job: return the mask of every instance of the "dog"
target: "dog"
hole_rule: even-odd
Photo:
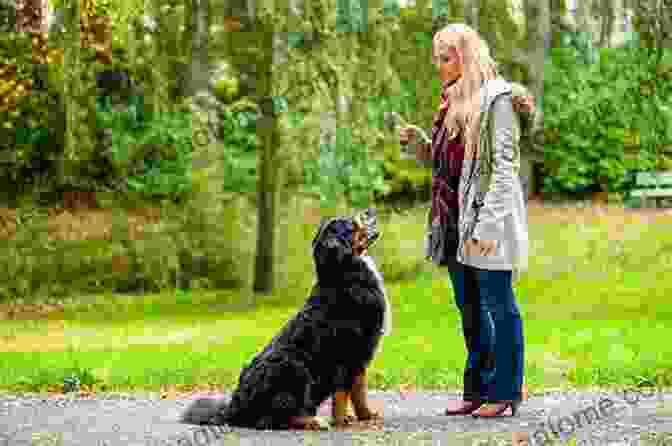
[[[222,399],[198,399],[188,406],[180,421],[191,424],[215,424],[260,429],[319,429],[324,428],[316,415],[319,406],[331,396],[333,421],[337,428],[347,426],[357,420],[382,421],[381,414],[372,410],[367,401],[366,371],[378,347],[382,335],[389,331],[389,307],[381,277],[367,251],[380,234],[376,228],[375,210],[368,209],[352,217],[340,217],[323,220],[312,242],[312,253],[316,269],[317,281],[303,307],[250,363],[242,369],[237,387],[228,403]]]

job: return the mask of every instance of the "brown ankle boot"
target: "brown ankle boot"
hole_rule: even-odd
[[[483,404],[479,401],[461,401],[459,404],[453,407],[450,407],[445,410],[444,414],[449,416],[460,415],[467,415],[476,410]]]

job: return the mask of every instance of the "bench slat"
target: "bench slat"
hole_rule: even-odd
[[[667,189],[663,188],[658,188],[654,189],[635,189],[631,191],[631,196],[640,197],[646,195],[647,197],[660,196],[672,196],[672,188]]]
[[[636,176],[636,186],[650,186],[654,187],[659,186],[672,186],[672,172],[638,172]]]

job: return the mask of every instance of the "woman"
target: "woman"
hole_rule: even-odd
[[[470,414],[475,417],[491,417],[509,413],[514,417],[520,402],[523,378],[523,335],[522,322],[512,287],[513,275],[526,268],[528,243],[526,209],[519,175],[520,161],[519,147],[521,115],[532,112],[530,97],[520,93],[516,86],[499,78],[495,64],[483,39],[471,27],[455,23],[444,28],[434,35],[432,60],[438,69],[442,84],[442,102],[436,116],[431,140],[418,144],[419,135],[413,125],[400,130],[401,144],[416,143],[419,164],[433,167],[432,201],[428,254],[436,264],[448,267],[462,321],[468,355],[465,371],[463,400],[457,407],[446,410],[449,415]]]

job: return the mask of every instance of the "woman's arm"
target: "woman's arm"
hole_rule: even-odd
[[[502,219],[513,212],[513,188],[516,177],[514,170],[514,164],[517,151],[517,143],[514,133],[515,119],[511,96],[506,94],[498,96],[492,105],[493,131],[493,154],[492,179],[489,189],[484,198],[484,205],[480,210],[478,222],[474,231],[473,238],[480,240],[500,240],[503,232]]]

